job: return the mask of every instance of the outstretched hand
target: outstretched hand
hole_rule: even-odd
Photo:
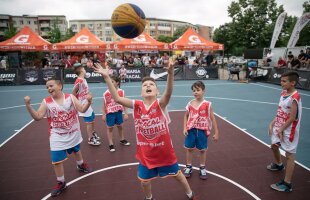
[[[175,63],[176,65],[176,60],[174,58],[170,58],[169,61],[168,66],[164,67],[167,69],[168,73],[172,74],[174,69]]]
[[[100,74],[104,77],[110,76],[109,75],[107,67],[108,69],[107,65],[108,66],[107,62],[106,61],[104,65],[105,66],[101,66],[101,64],[99,63],[94,63],[94,66],[92,68],[95,70],[93,71]]]
[[[31,98],[29,96],[25,96],[24,99],[25,104],[30,104]]]

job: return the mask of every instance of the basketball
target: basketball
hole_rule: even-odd
[[[133,4],[127,3],[126,4],[122,4],[116,8],[113,12],[111,19],[113,31],[114,30],[118,36],[125,38],[130,38],[128,39],[134,38],[140,35],[144,30],[146,22],[144,12],[137,6]]]

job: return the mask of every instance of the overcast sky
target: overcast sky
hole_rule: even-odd
[[[31,15],[65,15],[68,21],[74,19],[110,19],[113,11],[118,5],[125,3],[133,3],[140,7],[144,12],[147,17],[169,19],[182,21],[209,26],[218,27],[226,22],[230,22],[228,15],[227,8],[233,0],[0,0],[0,14],[18,15],[22,15],[26,14]],[[302,5],[305,0],[276,0],[278,5],[283,5],[286,12],[290,15],[300,17],[302,13]]]

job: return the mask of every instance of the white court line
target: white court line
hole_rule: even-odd
[[[241,128],[235,124],[229,121],[224,117],[222,117],[219,115],[215,113],[215,115],[227,122],[235,127],[248,135],[254,139],[258,141],[263,144],[269,148],[271,146],[261,140],[252,135],[244,129]],[[0,148],[6,143],[14,137],[30,124],[30,123],[34,121],[35,120],[32,120],[29,122],[24,126],[17,132],[10,137],[2,143],[0,144]],[[295,160],[295,164],[296,163],[307,170],[310,171],[310,168],[309,168]],[[172,110],[168,112],[183,112],[186,110]],[[285,155],[284,151],[280,149],[281,155]],[[101,115],[103,114],[99,114],[97,115]]]
[[[236,101],[245,102],[256,103],[265,104],[274,105],[278,105],[278,103],[267,102],[261,101],[248,100],[242,99],[227,98],[219,97],[204,97],[207,99],[218,99],[223,100]],[[15,106],[0,108],[0,111],[3,110],[11,109],[16,108],[23,107],[26,105],[17,105],[19,106]],[[172,97],[177,98],[193,98],[193,96],[188,96],[172,95]],[[141,96],[125,96],[128,98],[136,98]],[[94,100],[101,99],[103,98],[101,97],[93,97]],[[310,108],[306,107],[302,107],[303,109],[310,110]],[[41,103],[33,103],[35,104],[30,104],[33,105],[37,105]]]
[[[84,175],[73,180],[66,184],[68,186],[89,176],[102,172],[113,169],[130,166],[138,165],[139,163],[137,162],[135,163],[130,163],[117,165],[105,168],[100,169]],[[207,170],[209,174],[213,175],[226,181],[234,185],[242,190],[248,194],[256,200],[260,200],[261,199],[252,192],[243,186],[236,182],[226,177],[211,171],[209,171]],[[42,200],[45,200],[52,196],[49,194],[42,198]],[[185,165],[183,164],[178,164],[180,165],[178,166],[185,167]],[[199,168],[195,167],[192,168],[199,171]]]
[[[18,131],[2,143],[0,144],[0,148],[10,140],[18,134],[25,128],[35,120],[32,120],[30,121],[20,129],[18,130],[16,130]]]
[[[281,91],[284,89],[278,88],[273,87],[260,84],[256,83],[250,83],[250,84],[259,86],[268,88]],[[310,98],[310,95],[308,94],[306,94],[299,91],[301,90],[297,90],[300,92],[298,93],[305,96],[309,96]]]
[[[0,90],[0,93],[11,92],[29,92],[42,91],[46,91],[46,88],[41,88],[43,89],[27,89],[23,90],[19,89],[20,90]],[[122,84],[121,87],[124,88],[141,88],[141,85],[126,85]],[[210,85],[232,85],[243,84],[241,83],[216,83],[212,84],[207,84]],[[96,89],[107,89],[107,86],[103,83],[104,86],[92,87],[90,88],[91,90]],[[189,86],[193,84],[191,83],[187,84],[176,84],[173,86],[178,87]],[[72,91],[72,88],[69,88],[65,87],[63,90],[67,90]],[[162,87],[167,86],[164,84],[158,84],[158,86]],[[41,86],[45,87],[44,85]],[[138,82],[136,83],[141,83],[139,82]],[[65,85],[66,87],[66,83]]]

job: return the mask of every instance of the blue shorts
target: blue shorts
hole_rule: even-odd
[[[61,162],[67,159],[67,154],[72,154],[70,153],[74,152],[76,153],[80,151],[80,144],[76,145],[76,146],[69,149],[63,150],[54,151],[50,151],[52,160],[52,164],[60,163]]]
[[[88,117],[83,117],[84,121],[84,122],[89,123],[90,123],[94,122],[95,116],[94,112],[92,112],[92,115]]]
[[[208,138],[204,130],[196,129],[197,128],[193,128],[189,130],[188,129],[188,134],[185,138],[184,143],[185,148],[191,149],[196,147],[199,150],[206,150],[208,147]]]
[[[123,122],[123,117],[122,113],[124,112],[121,111],[117,111],[117,112],[106,114],[106,123],[108,127],[112,127],[116,125],[121,125]]]
[[[138,178],[142,181],[147,181],[154,178],[158,177],[158,176],[163,178],[169,176],[175,176],[179,173],[180,169],[178,163],[176,163],[172,165],[160,167],[149,169],[145,166],[140,163],[139,162],[138,171]]]

